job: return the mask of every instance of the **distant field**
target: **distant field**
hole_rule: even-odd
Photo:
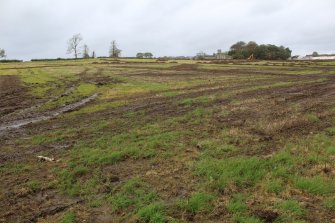
[[[242,222],[247,223],[270,222],[335,222],[335,62],[280,62],[264,61],[246,62],[240,61],[217,64],[204,61],[170,61],[158,63],[154,60],[128,60],[94,59],[73,61],[32,62],[0,64],[0,222],[58,222],[62,223],[81,222]],[[38,160],[38,155],[56,159],[51,162]]]

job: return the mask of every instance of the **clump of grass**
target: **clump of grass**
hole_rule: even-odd
[[[80,184],[78,183],[77,182],[74,176],[71,171],[66,169],[67,170],[63,170],[58,173],[59,180],[58,181],[57,187],[64,193],[71,196],[76,196],[80,194]]]
[[[31,166],[27,164],[20,164],[15,162],[8,162],[10,163],[6,163],[1,166],[0,167],[0,174],[5,173],[10,174],[8,173],[12,173],[17,174],[22,172],[29,171],[31,168]]]
[[[335,135],[335,127],[330,127],[332,128],[329,128],[326,130],[329,134],[334,135]]]
[[[88,172],[88,168],[84,166],[80,165],[79,166],[75,166],[73,170],[73,172],[72,172],[74,177],[80,177],[84,175]]]
[[[314,177],[296,177],[294,180],[294,184],[297,188],[310,193],[317,195],[323,195],[332,194],[334,191],[334,184],[331,180],[318,176]]]
[[[177,132],[162,132],[159,126],[147,126],[134,130],[132,132],[124,133],[114,136],[107,134],[98,138],[91,142],[82,142],[76,146],[71,155],[88,165],[92,165],[99,164],[103,165],[114,164],[128,158],[139,159],[152,157],[156,155],[158,150],[167,150],[177,147],[175,142],[179,135]]]
[[[76,93],[80,95],[86,96],[92,94],[96,89],[96,85],[93,84],[83,83],[81,84],[80,84],[76,90],[75,94]]]
[[[240,223],[262,223],[264,222],[256,217],[252,216],[243,216],[235,215],[237,216],[233,216],[235,217],[233,218],[235,222]]]
[[[190,213],[194,214],[199,212],[208,211],[210,206],[209,207],[210,202],[214,200],[215,197],[211,194],[210,194],[203,192],[197,192],[199,193],[195,193],[188,199],[186,199],[178,201],[178,206],[183,209]]]
[[[212,98],[208,96],[199,96],[201,97],[193,98],[189,98],[185,99],[178,104],[188,107],[192,107],[191,106],[197,103],[208,103],[211,99],[212,101]]]
[[[275,206],[280,209],[286,214],[293,216],[299,217],[304,216],[305,212],[305,211],[300,205],[298,201],[294,200],[285,200],[287,201],[283,201],[276,204]]]
[[[75,223],[76,221],[76,215],[72,212],[66,212],[63,216],[60,222],[61,223]]]
[[[289,151],[285,150],[283,150],[274,155],[270,160],[271,165],[272,167],[271,171],[273,176],[275,177],[279,177],[286,178],[290,177],[294,171],[294,168],[299,160],[299,158],[293,156]]]
[[[329,146],[326,151],[327,153],[331,155],[335,155],[335,146]]]
[[[331,211],[335,211],[335,201],[334,197],[333,199],[329,198],[331,199],[328,199],[324,201],[323,201],[322,205],[328,209],[333,210]]]
[[[150,190],[149,186],[143,182],[140,178],[132,178],[125,183],[121,186],[117,188],[111,193],[107,199],[112,206],[115,212],[127,208],[131,206],[136,210],[144,207],[145,206],[150,204],[158,199],[158,195]]]
[[[227,205],[227,210],[228,210],[230,214],[232,214],[234,222],[245,223],[261,223],[262,221],[256,217],[252,216],[249,215],[248,211],[248,207],[246,203],[246,195],[242,194],[237,194],[233,196]]]
[[[233,214],[243,214],[247,212],[248,208],[245,202],[245,196],[244,196],[241,194],[236,194],[229,202],[227,206],[228,211]]]
[[[43,144],[49,141],[49,138],[45,135],[36,135],[32,137],[31,142],[32,144],[39,145]]]
[[[319,117],[315,114],[307,114],[306,116],[308,120],[308,121],[312,122],[316,122],[320,121]]]
[[[235,151],[236,149],[234,145],[227,144],[223,142],[221,141],[223,140],[211,139],[206,139],[197,144],[198,148],[200,146],[202,153],[203,156],[207,156],[215,158],[219,157],[223,157],[229,152]]]
[[[102,181],[100,174],[98,172],[90,171],[88,167],[75,163],[71,162],[66,169],[59,170],[57,171],[58,179],[59,177],[58,182],[55,186],[59,189],[64,193],[71,196],[76,196],[80,194],[90,194],[91,190],[89,189],[92,189],[98,186],[98,182],[96,182],[100,180]],[[91,173],[91,177],[85,181],[81,181],[81,179],[87,175]],[[96,183],[92,186],[91,184],[92,182]]]
[[[152,223],[164,223],[166,222],[166,218],[163,205],[159,204],[150,204],[146,206],[145,206],[138,210],[137,215],[139,219],[143,222]]]
[[[267,173],[268,165],[267,161],[256,157],[239,157],[237,158],[230,158],[225,160],[221,160],[210,158],[206,158],[198,162],[196,166],[196,174],[201,176],[205,176],[209,178],[215,180],[215,187],[222,192],[227,185],[232,183],[239,187],[249,187],[254,185],[258,181]]]
[[[267,185],[265,185],[268,192],[274,193],[278,194],[283,191],[284,187],[284,184],[282,180],[280,179],[271,179],[265,184]]]
[[[41,189],[42,185],[40,181],[36,180],[31,180],[30,182],[29,180],[26,184],[28,188],[35,192]]]

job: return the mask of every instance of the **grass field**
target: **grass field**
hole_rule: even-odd
[[[247,223],[270,222],[335,222],[335,62],[277,62],[263,61],[247,62],[239,61],[217,64],[208,62],[180,61],[156,62],[152,60],[123,60],[96,59],[89,60],[0,64],[0,130],[0,168],[0,222],[58,222],[62,223],[85,222],[236,222]],[[98,97],[51,117],[15,128],[9,127],[21,120],[36,120],[86,99],[96,93]],[[54,158],[53,162],[37,160],[38,155]]]

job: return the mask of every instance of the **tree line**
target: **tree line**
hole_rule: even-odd
[[[145,52],[147,53],[137,53],[136,56],[138,58],[151,58],[149,59],[153,58],[153,54],[149,52]]]
[[[233,59],[249,59],[272,60],[285,60],[291,57],[291,50],[282,46],[278,46],[271,44],[264,44],[258,45],[254,40],[247,43],[240,41],[231,46],[229,52],[228,50],[228,55],[232,56]],[[89,48],[87,44],[82,45],[83,37],[79,34],[75,34],[68,40],[67,47],[68,45],[67,52],[69,54],[73,53],[75,60],[81,56],[84,58],[96,58],[95,50],[90,54]],[[109,57],[113,58],[117,58],[121,56],[121,50],[114,39],[111,43],[109,51]],[[153,54],[149,52],[141,53],[141,52],[136,54],[136,58],[153,58]],[[0,48],[0,58],[5,58],[6,54],[5,50]],[[314,52],[313,55],[318,53]]]
[[[93,51],[91,56],[90,57],[90,52],[88,47],[85,43],[82,47],[80,45],[83,39],[81,35],[82,34],[74,34],[68,41],[68,47],[67,52],[68,54],[73,53],[75,58],[77,59],[81,54],[83,59],[84,58],[95,58],[96,56],[94,51]],[[119,48],[115,40],[113,40],[110,47],[109,52],[109,57],[113,58],[117,58],[121,56],[121,54],[122,50],[120,49]],[[137,53],[136,57],[139,58],[153,58],[153,54],[149,52],[145,52],[147,53]],[[82,49],[82,52],[79,50]]]
[[[249,59],[272,60],[285,60],[291,57],[291,53],[292,51],[288,48],[283,47],[285,46],[278,46],[271,44],[264,44],[258,45],[255,41],[251,41],[247,43],[240,41],[231,46],[229,52],[228,50],[228,55],[232,56],[233,59]]]
[[[89,48],[87,44],[84,44],[82,47],[81,44],[83,37],[82,38],[81,34],[74,34],[68,41],[68,45],[67,43],[68,48],[67,49],[67,53],[69,54],[73,53],[74,57],[77,59],[78,57],[82,55],[82,58],[95,58],[96,56],[95,51],[92,52],[91,57]],[[116,58],[120,57],[121,54],[121,50],[119,49],[115,40],[114,39],[111,43],[111,44],[109,52],[109,57],[114,58]]]

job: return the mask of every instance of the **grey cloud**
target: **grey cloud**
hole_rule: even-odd
[[[315,50],[321,53],[330,53],[335,52],[334,46],[335,32],[335,2],[331,0],[308,1],[298,0],[199,0],[88,0],[60,0],[56,1],[46,0],[1,0],[0,15],[0,48],[5,48],[9,57],[22,59],[66,57],[71,56],[66,54],[66,42],[74,33],[81,33],[91,50],[95,50],[98,56],[107,55],[110,43],[113,39],[117,41],[125,56],[132,56],[141,51],[152,51],[156,56],[171,55],[193,55],[201,50],[211,53],[219,48],[226,50],[235,42],[239,40],[247,41],[253,40],[259,43],[271,43],[288,46],[293,50],[293,54],[306,54]]]

